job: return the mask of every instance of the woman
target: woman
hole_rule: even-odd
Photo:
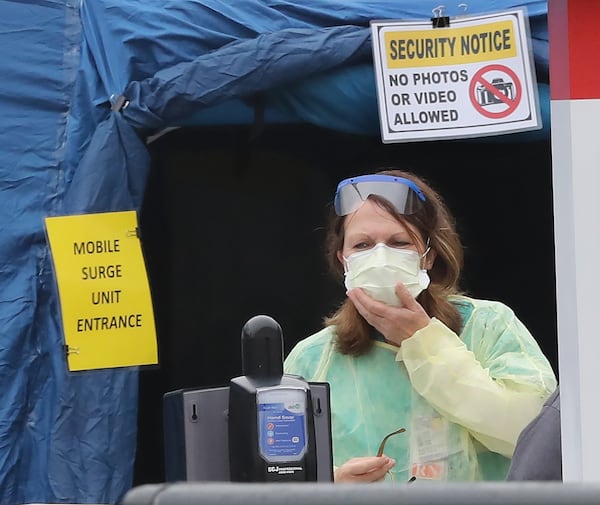
[[[306,380],[330,382],[335,482],[370,482],[390,479],[399,482],[424,479],[461,481],[504,480],[519,433],[533,419],[557,384],[551,366],[527,329],[505,304],[461,296],[457,288],[463,261],[462,247],[449,212],[439,195],[417,176],[396,169],[344,180],[338,186],[326,240],[328,260],[332,271],[345,279],[348,298],[319,332],[298,343],[285,360],[285,372],[302,375]],[[377,450],[385,436],[402,428],[406,429],[386,440],[384,455]]]

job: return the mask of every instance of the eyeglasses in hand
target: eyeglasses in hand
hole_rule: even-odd
[[[386,443],[388,439],[395,435],[402,433],[406,431],[404,427],[390,433],[384,437],[380,444],[377,452],[377,456],[380,457],[383,455],[384,450]]]

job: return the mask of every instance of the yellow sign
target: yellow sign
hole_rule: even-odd
[[[149,286],[138,232],[137,216],[135,211],[115,212],[46,218],[45,223],[55,269],[60,299],[69,370],[73,371],[154,364],[158,363],[155,323]]]
[[[507,20],[498,22],[460,28],[448,28],[433,30],[419,30],[387,31],[384,35],[388,68],[402,68],[444,66],[481,62],[516,57],[518,47],[518,38],[515,33],[514,23]]]

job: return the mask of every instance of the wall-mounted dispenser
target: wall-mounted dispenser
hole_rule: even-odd
[[[185,389],[166,393],[163,398],[163,408],[166,480],[262,482],[287,481],[333,481],[333,475],[329,387],[327,383],[307,382],[300,377],[283,373],[283,337],[280,325],[269,316],[252,317],[242,328],[242,375],[231,379],[229,386],[204,389]]]

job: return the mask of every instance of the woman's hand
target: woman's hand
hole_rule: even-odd
[[[395,464],[396,461],[386,456],[374,456],[370,457],[362,457],[352,458],[336,469],[334,475],[334,481],[337,483],[365,483],[381,481],[385,478],[386,474]]]
[[[429,324],[430,318],[420,304],[415,300],[402,283],[398,283],[396,287],[396,293],[403,306],[398,307],[388,305],[373,299],[360,288],[351,289],[347,294],[360,314],[364,317],[367,322],[381,333],[388,342],[400,346],[403,341],[411,337],[416,332]]]

